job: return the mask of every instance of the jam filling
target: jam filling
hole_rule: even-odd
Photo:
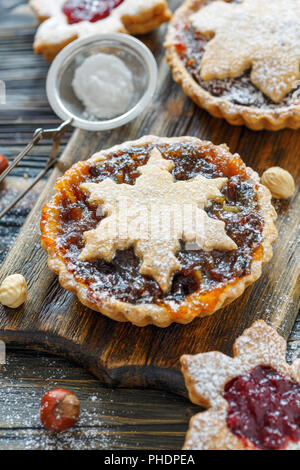
[[[251,107],[266,108],[276,109],[300,103],[300,88],[299,86],[286,95],[280,103],[275,103],[268,97],[261,92],[251,81],[250,76],[251,70],[246,70],[243,74],[236,78],[216,79],[205,81],[200,77],[200,68],[206,45],[210,41],[211,37],[206,36],[197,31],[187,19],[182,19],[177,22],[176,28],[177,32],[174,44],[178,54],[185,67],[198,84],[212,95],[218,98],[223,98],[236,105]],[[235,0],[234,3],[239,3]]]
[[[290,381],[269,366],[257,366],[248,374],[234,378],[226,385],[224,396],[228,403],[227,424],[233,433],[244,440],[246,444],[248,440],[258,448],[264,450],[277,450],[284,449],[291,442],[298,442],[300,438],[300,386],[296,383]]]
[[[110,15],[112,10],[120,5],[124,0],[67,0],[63,7],[63,12],[66,16],[69,24],[73,24],[78,23],[82,21],[88,21],[93,23],[106,18]]]
[[[225,221],[227,234],[237,243],[238,249],[230,252],[194,250],[188,249],[183,245],[177,255],[182,267],[181,271],[175,274],[170,292],[164,294],[153,279],[139,274],[141,260],[135,256],[133,249],[118,251],[112,262],[108,263],[101,259],[90,262],[79,261],[78,257],[83,248],[83,232],[95,229],[103,217],[97,214],[97,208],[88,203],[88,196],[78,188],[82,182],[99,182],[109,177],[119,184],[124,183],[133,185],[139,176],[138,167],[145,165],[154,146],[134,147],[115,153],[109,160],[96,164],[85,162],[75,178],[69,177],[69,182],[63,181],[59,196],[59,222],[55,248],[67,263],[68,270],[73,273],[77,281],[89,286],[90,302],[97,302],[109,293],[119,300],[135,304],[148,303],[167,303],[171,301],[180,303],[190,294],[199,289],[203,292],[210,291],[249,273],[253,258],[260,248],[264,223],[258,209],[257,195],[253,184],[247,180],[244,165],[239,156],[234,155],[227,159],[218,156],[217,149],[213,146],[205,148],[199,144],[164,144],[156,145],[164,157],[173,161],[175,166],[172,172],[175,180],[188,180],[200,174],[208,178],[228,177],[228,183],[223,187],[221,200],[208,202],[206,209],[209,217]]]

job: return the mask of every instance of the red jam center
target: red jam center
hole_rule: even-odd
[[[257,448],[265,450],[277,450],[284,449],[290,441],[297,442],[300,438],[300,386],[296,383],[289,381],[272,368],[265,366],[258,366],[249,373],[235,378],[226,385],[224,396],[229,404],[227,418],[227,424],[233,433],[244,440],[251,441]]]
[[[70,24],[78,23],[82,21],[96,22],[105,18],[109,16],[112,10],[120,5],[124,0],[67,0],[63,8],[63,12],[67,17],[69,25]]]

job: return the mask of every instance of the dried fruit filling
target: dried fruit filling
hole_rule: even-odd
[[[258,366],[248,374],[234,378],[226,385],[224,396],[229,405],[227,417],[227,424],[234,434],[243,439],[245,443],[249,441],[259,449],[268,450],[277,450],[284,449],[291,442],[298,442],[300,438],[300,387],[297,383],[291,382],[272,368],[267,366]]]
[[[59,220],[55,242],[55,248],[66,263],[68,271],[73,273],[77,281],[89,286],[89,293],[91,302],[99,301],[109,293],[119,300],[135,304],[148,303],[166,303],[173,301],[180,303],[190,294],[198,290],[202,292],[210,291],[249,273],[252,260],[260,254],[264,221],[259,211],[256,192],[252,182],[247,179],[245,166],[238,155],[219,158],[216,148],[212,144],[207,147],[189,143],[180,145],[168,144],[156,145],[164,157],[174,161],[173,177],[178,180],[187,180],[201,174],[207,178],[228,177],[228,182],[222,191],[222,199],[208,203],[206,210],[210,217],[222,220],[226,223],[227,234],[237,243],[238,249],[230,252],[193,250],[187,250],[184,245],[178,254],[182,269],[175,275],[170,292],[163,294],[158,285],[152,278],[141,275],[139,271],[141,262],[135,255],[133,249],[118,251],[112,262],[108,263],[101,259],[91,262],[78,261],[78,257],[83,247],[83,233],[97,227],[103,217],[88,201],[88,196],[79,189],[81,182],[99,182],[109,177],[118,183],[134,184],[139,175],[137,168],[146,164],[154,145],[134,147],[113,154],[107,161],[95,164],[88,161],[81,163],[80,171],[73,170],[57,185],[58,193],[55,203],[59,205]]]
[[[78,22],[84,21],[95,22],[107,18],[111,14],[112,10],[120,5],[124,0],[67,0],[63,7],[63,12],[66,16],[69,24],[80,23]]]
[[[300,88],[299,86],[286,95],[280,103],[274,103],[270,98],[265,95],[251,82],[250,75],[250,70],[245,71],[241,76],[235,78],[219,79],[214,79],[206,81],[202,80],[200,73],[201,64],[207,43],[212,39],[196,31],[192,24],[186,19],[179,19],[176,25],[176,29],[177,33],[174,42],[175,47],[178,54],[185,67],[198,84],[212,95],[216,97],[224,98],[234,104],[239,105],[252,107],[276,109],[294,104],[300,103]]]

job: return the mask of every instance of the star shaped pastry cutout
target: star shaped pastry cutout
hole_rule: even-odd
[[[300,2],[296,0],[243,0],[239,3],[222,1],[214,1],[203,7],[196,13],[191,16],[194,27],[204,35],[214,36],[207,44],[201,65],[201,76],[203,80],[220,79],[239,76],[247,69],[251,68],[251,82],[274,102],[280,102],[290,91],[298,86],[300,59]]]
[[[156,280],[163,292],[168,292],[171,286],[173,276],[181,267],[176,255],[180,248],[180,240],[187,242],[195,242],[202,250],[209,251],[214,249],[223,250],[233,250],[237,248],[233,240],[226,234],[224,222],[209,217],[204,209],[209,200],[218,199],[221,195],[220,190],[227,183],[227,178],[208,179],[200,175],[193,179],[186,181],[176,181],[170,172],[174,166],[173,162],[164,158],[158,149],[154,148],[146,165],[139,168],[140,175],[136,180],[134,185],[122,184],[117,184],[110,179],[97,183],[82,184],[80,188],[90,195],[89,203],[101,205],[101,210],[106,217],[101,221],[95,230],[85,232],[84,237],[85,246],[78,258],[83,261],[90,261],[101,258],[108,262],[112,261],[118,249],[122,251],[133,246],[136,254],[142,261],[140,269],[141,274],[149,276]]]
[[[75,39],[91,35],[118,32],[133,34],[144,34],[154,29],[171,18],[171,13],[165,0],[30,0],[29,4],[41,24],[37,31],[34,43],[34,49],[36,53],[45,55],[46,60],[51,60],[67,45]]]
[[[190,450],[246,450],[261,448],[275,449],[277,440],[287,450],[300,450],[299,396],[300,390],[300,358],[290,365],[285,360],[286,341],[270,326],[261,320],[256,322],[237,339],[234,345],[234,358],[229,357],[219,352],[210,352],[192,356],[188,355],[182,356],[181,363],[187,389],[191,402],[209,409],[196,415],[192,418],[183,449]],[[235,404],[227,397],[229,392],[235,391]],[[240,414],[248,410],[249,414],[241,418]],[[290,434],[290,439],[283,435],[286,433]],[[259,384],[258,378],[261,374],[262,378]],[[256,378],[256,386],[252,386]],[[255,426],[259,433],[255,433]]]

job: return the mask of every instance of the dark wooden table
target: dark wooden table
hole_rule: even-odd
[[[94,377],[72,362],[44,354],[20,350],[8,350],[7,363],[0,371],[0,449],[178,449],[182,446],[189,419],[197,411],[196,407],[178,396],[150,390],[114,390],[102,387]],[[41,57],[33,56],[32,45],[35,23],[26,6],[27,1],[9,0],[0,0],[0,80],[4,80],[7,88],[7,104],[0,106],[0,151],[11,160],[28,141],[36,127],[52,127],[59,122],[47,103],[44,87],[48,66]],[[44,431],[39,422],[39,402],[45,391],[55,387],[72,389],[80,399],[82,409],[80,422],[73,430],[57,435]],[[22,164],[0,190],[0,209],[43,167],[50,150],[50,142],[44,141]],[[0,262],[2,262],[35,201],[40,188],[37,188],[0,223]],[[288,360],[296,359],[300,351],[300,317],[297,322],[289,341]],[[145,41],[157,45],[166,27],[162,27],[160,31],[147,36]],[[178,100],[171,111],[175,113],[179,102],[182,111],[187,101],[178,87]],[[182,2],[175,0],[169,2],[173,8]],[[69,138],[70,134],[65,137],[62,149]]]

